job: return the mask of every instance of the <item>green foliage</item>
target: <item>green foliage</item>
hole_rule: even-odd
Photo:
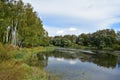
[[[20,80],[24,78],[24,77],[27,73],[28,72],[26,68],[25,70],[25,66],[24,68],[23,63],[15,61],[14,62],[14,58],[16,54],[15,51],[17,49],[9,45],[7,45],[3,46],[0,42],[0,80]]]
[[[117,42],[120,46],[120,31],[118,31],[117,34]]]
[[[116,44],[117,39],[116,41],[116,35],[114,30],[112,29],[107,29],[105,30],[100,30],[92,34],[92,38],[93,42],[92,40],[92,45],[98,48],[99,49],[103,49],[105,47],[112,47],[113,44]]]
[[[29,70],[26,66],[23,66],[25,65],[19,62],[9,61],[5,61],[1,63],[0,66],[0,80],[21,80],[25,77],[23,76],[27,76],[26,75]]]
[[[32,64],[32,65],[38,62],[38,61],[35,57],[31,57],[34,55],[39,52],[47,51],[50,50],[50,51],[55,49],[52,47],[48,47],[46,48],[42,47],[26,48],[20,48],[14,47],[10,45],[5,45],[3,46],[0,42],[0,80],[40,80],[38,79],[42,80],[46,80],[50,79],[53,80],[57,80],[55,79],[57,78],[52,75],[46,72],[41,68],[39,67],[38,69],[38,66],[35,66],[33,67],[28,64]]]
[[[55,78],[55,76],[45,72],[46,71],[39,69],[41,68],[33,67],[32,68],[32,69],[30,73],[30,75],[26,76],[24,80],[58,80],[56,76]]]
[[[52,38],[51,39],[50,43],[56,46],[65,47],[65,46],[68,47],[76,48],[87,49],[113,49],[111,48],[116,49],[120,49],[119,47],[120,43],[120,32],[117,33],[117,35],[113,29],[103,29],[105,30],[100,30],[93,33],[85,34],[83,33],[78,36],[78,37],[74,35],[57,36],[56,36]]]
[[[56,46],[64,47],[68,47],[71,46],[71,41],[69,39],[60,37],[54,37],[56,38],[52,38],[50,43]]]
[[[16,0],[18,1],[12,0],[10,1],[0,1],[0,11],[1,9],[0,16],[0,42],[5,43],[12,43],[12,38],[13,34],[12,34],[15,29],[16,29],[16,41],[17,39],[16,43],[18,43],[15,45],[22,46],[30,47],[34,46],[45,45],[43,46],[49,45],[49,42],[48,33],[44,30],[41,19],[39,18],[38,17],[36,12],[34,12],[32,7],[28,2],[26,5],[21,1],[23,0]],[[7,30],[8,26],[10,26],[10,28],[9,33]],[[46,42],[43,42],[44,41]]]
[[[4,47],[0,42],[0,62],[3,61],[9,60],[14,57],[14,54],[10,52],[8,47]]]
[[[118,44],[113,44],[112,49],[115,50],[120,50],[120,45]]]

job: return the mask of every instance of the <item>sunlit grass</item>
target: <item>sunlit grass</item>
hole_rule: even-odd
[[[31,58],[31,56],[39,52],[50,51],[51,51],[55,48],[47,47],[48,48],[43,47],[39,46],[41,47],[27,48],[22,48],[14,47],[10,45],[5,45],[3,46],[0,42],[0,80],[50,80],[48,79],[52,80],[56,80],[56,78],[51,75],[43,70],[43,69],[39,67],[39,68],[35,66],[31,66],[28,64],[27,63]]]
[[[0,80],[22,80],[27,73],[29,71],[31,71],[23,65],[23,63],[12,61],[5,61],[1,63],[0,66]]]

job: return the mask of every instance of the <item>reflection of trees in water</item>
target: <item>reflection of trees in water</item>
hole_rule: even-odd
[[[40,67],[43,68],[47,66],[48,64],[48,57],[47,53],[43,53],[45,52],[41,53],[37,53],[33,55],[32,55],[30,60],[29,65],[34,66]]]
[[[118,58],[110,54],[106,53],[98,53],[93,55],[81,53],[72,53],[74,54],[70,53],[61,53],[55,52],[51,54],[53,55],[52,56],[61,58],[70,59],[78,59],[83,62],[92,62],[98,65],[99,66],[101,66],[109,68],[112,67],[110,68],[115,68],[117,59]]]
[[[102,54],[91,55],[91,57],[89,54],[89,57],[82,58],[86,61],[91,62],[92,62],[98,65],[99,66],[101,66],[109,68],[112,67],[110,68],[115,68],[117,59],[118,58],[114,56],[106,53],[102,53]],[[82,61],[82,60],[81,59],[81,61]]]
[[[59,58],[72,59],[76,59],[76,54],[66,53],[54,51],[55,52],[53,52],[48,56],[54,56],[55,58]]]
[[[72,59],[78,59],[83,62],[91,62],[98,65],[99,66],[101,66],[109,68],[112,67],[110,68],[115,68],[116,64],[116,61],[118,64],[120,68],[120,56],[117,61],[117,59],[118,58],[110,54],[106,53],[98,53],[93,55],[81,53],[66,53],[60,52],[54,51],[56,52],[52,52],[46,53],[45,52],[34,54],[36,55],[33,55],[30,61],[30,65],[33,66],[38,66],[43,68],[47,66],[48,64],[48,58],[51,57],[60,58],[69,59],[67,60]]]
[[[120,54],[118,57],[117,64],[117,68],[119,68],[120,70]]]
[[[120,56],[119,54],[117,63],[120,64]]]
[[[92,57],[94,58],[93,62],[99,66],[101,66],[109,68],[112,67],[110,68],[115,68],[116,65],[117,57],[114,56],[109,54],[110,53],[100,53],[102,54],[98,54]]]

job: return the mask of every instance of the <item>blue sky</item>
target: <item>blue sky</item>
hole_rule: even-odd
[[[22,0],[26,3],[30,3],[33,7],[36,12],[37,10],[38,15],[41,19],[43,21],[43,25],[44,27],[48,32],[50,36],[58,35],[73,34],[79,35],[80,33],[84,33],[95,32],[96,30],[110,28],[110,29],[112,28],[116,30],[116,31],[120,30],[120,0]]]

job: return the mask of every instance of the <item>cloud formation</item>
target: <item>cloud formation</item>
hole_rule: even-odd
[[[70,35],[74,34],[79,35],[77,34],[82,33],[78,30],[76,29],[78,28],[70,27],[64,28],[56,27],[48,26],[44,26],[44,28],[48,31],[50,31],[48,32],[52,34],[49,34],[50,36],[59,35],[72,34]]]
[[[59,36],[60,35],[64,34],[64,30],[59,30],[56,32]]]
[[[76,31],[77,31],[77,29],[72,27],[68,29],[70,30],[68,31],[73,31],[71,32]]]
[[[71,31],[82,32],[92,32],[96,30],[101,29],[110,28],[110,25],[118,23],[120,23],[120,0],[34,0],[24,0],[22,1],[31,3],[34,8],[35,11],[37,11],[43,21],[43,25],[47,27],[48,26],[52,28],[52,31],[56,31],[57,26],[59,29],[57,33],[62,33],[67,34],[66,31],[66,27],[67,29],[69,34]],[[52,32],[48,29],[49,34],[51,35],[55,35],[55,33],[50,33]],[[77,26],[77,31],[76,31],[75,27],[76,28]],[[55,27],[56,25],[56,29]],[[75,34],[77,34],[76,32]],[[69,29],[70,28],[72,29]]]

